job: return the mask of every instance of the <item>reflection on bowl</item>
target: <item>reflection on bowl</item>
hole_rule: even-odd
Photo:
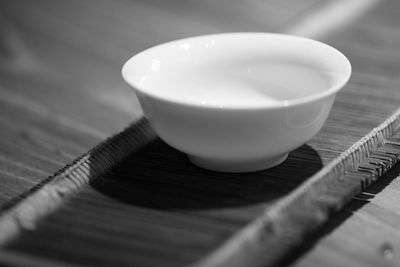
[[[255,171],[272,167],[284,161],[289,152],[302,145],[316,134],[324,124],[332,106],[336,94],[347,82],[351,73],[351,65],[345,56],[335,49],[320,42],[304,38],[286,35],[265,33],[227,33],[188,38],[167,43],[148,49],[136,55],[127,61],[122,70],[123,79],[134,89],[143,109],[145,115],[160,138],[173,147],[188,154],[190,160],[198,166],[217,171],[236,172]]]

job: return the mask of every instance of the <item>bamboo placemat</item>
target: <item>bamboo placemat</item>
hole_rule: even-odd
[[[36,230],[45,216],[52,217],[51,213],[69,213],[63,208],[90,200],[90,191],[97,190],[101,193],[125,203],[155,209],[162,211],[166,224],[188,222],[186,231],[191,228],[195,231],[189,235],[196,234],[195,230],[212,231],[215,226],[196,225],[193,220],[193,214],[185,219],[168,218],[165,213],[183,211],[183,216],[191,210],[233,206],[256,202],[257,195],[225,190],[235,182],[238,187],[245,185],[240,176],[233,177],[229,175],[201,170],[184,161],[181,154],[172,150],[157,139],[147,121],[143,119],[93,149],[64,168],[30,191],[18,201],[10,204],[3,212],[0,221],[0,242],[5,243],[11,241],[11,247],[19,244],[12,241],[21,232],[28,236],[36,232],[43,234]],[[331,214],[338,211],[364,188],[378,179],[400,159],[400,146],[398,132],[400,121],[400,109],[389,118],[329,164],[299,186],[293,191],[269,206],[260,208],[260,216],[252,219],[252,213],[242,222],[253,221],[237,233],[237,228],[226,232],[223,239],[216,242],[204,242],[212,245],[214,252],[208,248],[199,249],[195,256],[190,253],[179,258],[175,254],[170,255],[177,265],[197,261],[197,266],[279,266],[290,251],[298,247],[313,233],[330,218]],[[173,175],[194,176],[189,182],[199,183],[196,190],[179,178],[175,180]],[[219,227],[229,226],[220,222],[231,218],[208,213],[208,220],[212,219],[219,220]],[[102,206],[111,199],[106,198],[95,203],[99,218],[106,216],[101,212]],[[89,231],[96,226],[96,222],[88,225],[78,219],[75,224]],[[127,227],[128,220],[122,219],[116,227]],[[124,244],[131,238],[127,237],[125,241],[118,239],[109,241]],[[155,249],[155,255],[160,252],[156,244],[151,244],[150,249]],[[166,255],[171,250],[165,249],[161,258],[164,263]],[[165,183],[157,175],[168,177],[169,182]],[[245,174],[244,179],[257,179],[257,175],[252,177]],[[80,211],[93,213],[93,207]],[[131,185],[128,179],[140,179]],[[176,237],[180,242],[184,242],[185,237]],[[291,162],[297,167],[300,159]],[[124,210],[123,205],[117,209],[123,214]],[[171,170],[170,174],[160,172],[167,169]],[[215,185],[200,185],[214,181]],[[126,261],[131,262],[133,257],[126,257]],[[307,153],[303,147],[298,153]],[[277,176],[285,175],[275,170]],[[162,169],[157,170],[157,165],[163,165]],[[151,194],[150,198],[144,195],[146,192]],[[135,259],[142,263],[144,259]],[[165,156],[154,156],[161,153]],[[153,190],[147,187],[158,187]],[[225,194],[219,198],[217,194]],[[171,192],[177,195],[171,196]]]
[[[322,40],[327,41],[349,55],[355,71],[351,84],[339,95],[329,120],[321,132],[306,145],[293,152],[284,164],[272,170],[253,174],[233,176],[206,172],[189,165],[184,156],[171,149],[153,136],[143,139],[145,144],[138,150],[134,147],[119,147],[127,157],[109,172],[103,173],[115,160],[115,155],[96,152],[94,158],[102,158],[105,167],[90,168],[92,155],[88,152],[78,160],[84,167],[75,169],[73,164],[6,206],[2,213],[5,222],[0,235],[4,235],[0,261],[3,265],[60,266],[90,265],[97,266],[179,266],[200,261],[232,238],[236,238],[238,232],[260,215],[274,207],[276,202],[332,161],[380,123],[397,108],[400,100],[397,75],[398,65],[396,43],[397,39],[396,1],[387,1],[371,14],[354,23],[348,18],[355,18],[352,8],[336,9],[337,20],[327,20],[326,13],[315,12],[321,23],[312,23],[323,36]],[[342,241],[341,236],[348,234],[350,243],[341,242],[342,250],[330,245],[319,250],[324,252],[316,260],[333,265],[352,266],[356,265],[371,266],[390,265],[385,259],[376,257],[376,247],[384,253],[396,248],[398,214],[395,207],[397,198],[393,197],[387,200],[373,201],[373,209],[361,212],[363,218],[352,215],[350,231],[341,229],[334,242]],[[286,30],[291,24],[298,25],[298,20],[293,20],[286,27],[281,25],[277,30],[314,36],[315,27],[305,27],[306,31]],[[226,264],[226,256],[233,251],[229,245],[221,257],[210,257],[212,264]],[[35,15],[44,19],[43,25],[48,26],[48,17],[34,4],[32,9],[41,11]],[[40,194],[42,208],[33,207],[28,204]],[[78,34],[83,28],[88,33],[96,32],[94,25],[87,28],[79,21]],[[117,12],[116,18],[124,16],[126,22],[131,20],[131,8],[122,14]],[[369,239],[359,237],[371,229],[376,234]],[[264,259],[255,251],[254,265]],[[379,1],[339,1],[347,2],[372,4]],[[334,30],[325,30],[327,21],[333,22]],[[97,19],[96,27],[102,20],[101,16],[93,15],[91,19]],[[258,227],[249,227],[254,233],[263,228],[261,223]],[[244,22],[234,16],[231,20],[240,25]],[[108,58],[114,58],[116,50],[111,48]],[[40,35],[38,31],[27,26],[27,31]],[[26,84],[27,92],[34,92],[30,83]],[[138,9],[139,20],[147,14]],[[272,29],[263,24],[258,24],[261,30]],[[399,191],[395,184],[390,189],[393,194]],[[79,35],[72,35],[71,40],[82,40]],[[272,260],[273,263],[284,252],[280,251]],[[57,34],[63,35],[72,33],[57,30]],[[378,240],[364,244],[359,242],[372,239]],[[17,14],[30,9],[25,5]],[[90,60],[80,56],[82,63]],[[272,8],[271,14],[281,14]],[[246,242],[239,242],[240,246],[246,247]],[[104,49],[96,49],[103,56]],[[362,249],[356,250],[357,245],[363,245]],[[347,22],[348,27],[338,22]],[[114,28],[110,26],[110,32],[114,33]],[[345,17],[342,10],[348,10]],[[104,116],[98,123],[103,124]],[[261,248],[269,244],[261,243]],[[170,39],[171,33],[165,33]],[[89,46],[91,52],[94,46]]]

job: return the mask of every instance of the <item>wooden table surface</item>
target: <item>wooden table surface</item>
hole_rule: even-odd
[[[0,2],[0,216],[36,188],[46,182],[46,178],[106,138],[115,134],[142,117],[142,113],[134,94],[123,82],[120,75],[121,66],[132,55],[153,45],[183,37],[220,32],[255,31],[288,33],[321,40],[341,50],[351,61],[353,68],[352,80],[338,96],[329,119],[320,133],[304,146],[292,153],[287,162],[271,171],[242,175],[215,175],[211,172],[198,172],[198,176],[190,176],[193,167],[186,162],[184,156],[157,140],[140,153],[122,163],[125,169],[136,168],[136,172],[125,174],[116,170],[85,187],[32,229],[27,229],[1,245],[0,264],[14,266],[183,266],[197,261],[251,221],[263,210],[334,159],[400,107],[400,2],[393,0],[324,0],[178,1],[145,0],[123,1],[89,0],[85,1],[15,0]],[[400,167],[396,167],[381,180],[352,201],[343,212],[337,214],[316,240],[305,243],[302,252],[287,263],[294,266],[400,266],[400,186]],[[118,187],[111,195],[108,188],[120,186],[125,175],[141,177],[139,182],[129,182],[127,192]],[[120,177],[119,183],[112,182],[113,175]],[[184,194],[179,197],[170,195],[175,193]],[[168,182],[162,179],[167,174]]]

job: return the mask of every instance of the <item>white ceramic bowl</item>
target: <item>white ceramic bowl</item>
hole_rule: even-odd
[[[188,154],[189,158],[194,164],[207,169],[228,172],[246,172],[270,168],[284,161],[289,152],[304,144],[320,130],[327,118],[337,93],[347,82],[351,73],[351,65],[345,56],[334,48],[320,42],[304,38],[286,35],[266,33],[226,33],[188,38],[159,45],[141,52],[127,61],[122,70],[123,78],[135,91],[145,115],[160,138],[173,147]]]

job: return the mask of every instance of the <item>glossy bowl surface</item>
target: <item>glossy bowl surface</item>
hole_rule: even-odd
[[[122,69],[122,75],[127,84],[134,89],[145,115],[160,138],[173,147],[187,154],[192,162],[201,167],[217,171],[232,172],[245,172],[266,169],[277,165],[285,160],[289,152],[302,145],[310,139],[321,129],[329,114],[337,92],[344,87],[351,75],[351,64],[344,55],[329,45],[310,39],[287,35],[267,33],[225,33],[188,38],[165,43],[146,50],[134,56],[126,62]],[[318,75],[322,75],[327,82],[312,90],[308,84],[314,84],[312,76],[306,84],[304,80],[306,76],[291,66],[299,66]],[[225,81],[223,90],[216,89],[215,82]],[[285,87],[273,88],[280,81]],[[290,71],[286,72],[283,66],[290,66]]]

